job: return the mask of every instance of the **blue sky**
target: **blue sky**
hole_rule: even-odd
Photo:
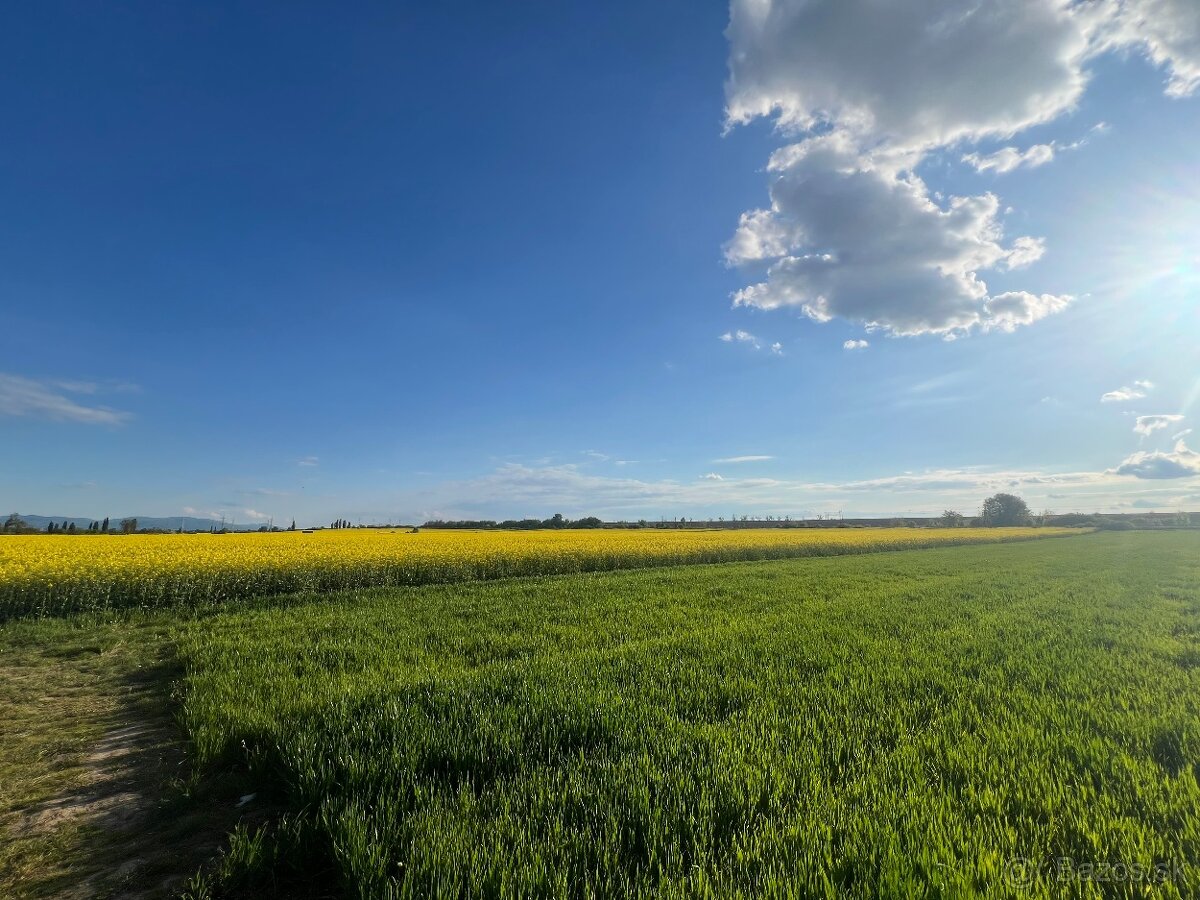
[[[223,514],[239,521],[381,521],[592,513],[611,518],[761,514],[914,514],[967,509],[1000,488],[1055,510],[1200,509],[1200,438],[1185,434],[1200,412],[1200,13],[1190,0],[1073,5],[1059,0],[900,4],[882,17],[871,1],[663,3],[362,4],[349,11],[316,4],[33,4],[14,11],[0,40],[0,423],[0,503],[14,511],[65,516]]]

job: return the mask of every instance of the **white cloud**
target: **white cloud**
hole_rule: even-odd
[[[1011,146],[1004,147],[992,153],[983,155],[974,152],[963,155],[962,160],[981,172],[992,170],[999,174],[1004,174],[1021,167],[1034,168],[1048,163],[1054,159],[1056,148],[1054,144],[1036,144],[1023,151]]]
[[[1077,106],[1089,82],[1088,62],[1101,52],[1124,47],[1138,48],[1171,72],[1170,92],[1186,93],[1200,80],[1200,5],[1194,0],[914,0],[883,4],[875,0],[732,0],[728,36],[730,47],[726,110],[728,127],[771,116],[779,132],[801,138],[771,157],[770,208],[746,211],[724,251],[730,265],[767,264],[766,278],[735,293],[733,304],[763,309],[796,308],[818,322],[838,317],[901,335],[939,334],[951,338],[976,329],[1010,331],[1066,307],[1070,295],[1014,290],[991,296],[983,274],[1029,266],[1045,253],[1042,239],[1026,235],[1007,241],[999,218],[1000,203],[993,194],[942,198],[914,173],[927,152],[991,138],[1008,138],[1031,126],[1052,121]],[[1001,172],[1045,163],[1070,146],[1047,143],[962,156],[978,169]]]
[[[1045,253],[1045,239],[1026,236],[1014,239],[1004,262],[1004,268],[1010,271],[1026,267],[1039,260]]]
[[[1121,5],[1115,29],[1110,38],[1113,44],[1139,46],[1155,64],[1166,69],[1169,74],[1166,92],[1170,95],[1180,97],[1193,93],[1200,84],[1200,5],[1194,0],[1126,0]]]
[[[969,164],[979,172],[993,171],[997,174],[1005,174],[1020,168],[1036,168],[1053,161],[1058,154],[1078,149],[1088,144],[1090,134],[1103,134],[1109,130],[1108,124],[1102,121],[1092,126],[1084,137],[1069,143],[1053,142],[1033,145],[1023,150],[1013,146],[1006,146],[988,154],[973,152],[965,154],[961,157],[962,162]]]
[[[756,350],[762,349],[758,338],[754,335],[744,330],[737,330],[732,332],[726,332],[719,336],[720,340],[727,343],[735,342],[748,344]]]
[[[1181,440],[1193,432],[1193,428],[1187,428],[1173,435],[1172,438],[1173,441],[1177,441]]]
[[[773,354],[783,356],[783,345],[779,342],[775,342],[771,344],[770,349]]]
[[[303,467],[315,467],[319,465],[319,457],[310,455],[301,458],[296,461],[296,465]]]
[[[85,424],[118,425],[130,420],[132,414],[103,406],[82,404],[66,395],[72,393],[93,394],[100,390],[98,386],[89,382],[70,382],[40,381],[13,375],[0,374],[0,416],[28,417]]]
[[[719,475],[719,474],[711,472],[701,476],[702,480],[717,481],[722,481],[724,480],[723,476]]]
[[[1017,327],[1030,324],[1063,309],[1070,303],[1072,298],[1047,294],[1036,295],[1021,291],[1000,294],[989,298],[984,305],[983,329],[1013,332]]]
[[[733,125],[773,114],[783,130],[806,130],[822,123],[835,123],[900,146],[924,148],[992,135],[1008,135],[1036,123],[1049,121],[1074,106],[1087,84],[1083,68],[1100,18],[1074,9],[1066,0],[997,0],[985,4],[964,0],[908,0],[901,4],[860,0],[733,0],[728,35],[731,46],[726,116]]]
[[[767,461],[774,459],[772,455],[745,455],[715,459],[711,461],[718,464],[737,464]]]
[[[1181,439],[1171,452],[1148,452],[1140,451],[1129,456],[1115,469],[1110,471],[1116,474],[1132,476],[1142,479],[1173,479],[1200,476],[1200,453],[1190,450]]]
[[[1184,416],[1171,414],[1164,414],[1160,415],[1148,415],[1138,416],[1133,431],[1144,436],[1148,436],[1156,431],[1165,429],[1171,425],[1183,420]]]
[[[796,238],[795,234],[788,231],[785,223],[768,210],[759,209],[746,212],[741,215],[733,238],[725,245],[724,252],[727,265],[736,265],[747,260],[765,259],[784,256]]]
[[[1148,392],[1154,387],[1153,382],[1146,380],[1139,380],[1130,385],[1126,385],[1103,394],[1100,399],[1101,403],[1125,402],[1146,397]]]
[[[880,158],[861,154],[847,132],[832,132],[785,148],[775,154],[769,167],[777,176],[771,187],[772,209],[745,227],[772,227],[771,219],[784,223],[774,231],[796,236],[786,255],[770,261],[766,280],[734,293],[734,305],[770,309],[794,307],[819,323],[837,317],[900,335],[963,333],[974,328],[1011,330],[1066,307],[1070,297],[1012,292],[990,298],[980,271],[1026,265],[1041,255],[1042,242],[1030,237],[1004,245],[998,218],[998,200],[993,194],[953,198],[941,205],[933,201],[923,180]],[[765,246],[763,241],[737,235],[727,248]],[[728,257],[741,264],[765,260]]]
[[[848,340],[843,343],[843,350],[854,350],[865,349],[869,347],[869,342],[864,339],[859,339],[855,340]]]

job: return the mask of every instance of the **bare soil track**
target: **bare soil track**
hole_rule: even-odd
[[[178,896],[197,869],[218,854],[241,811],[225,790],[208,791],[188,779],[185,742],[171,710],[170,689],[176,674],[164,648],[139,647],[136,637],[109,645],[0,654],[0,696],[7,708],[0,736],[11,744],[0,763],[7,786],[0,785],[0,832],[9,848],[0,855],[0,897],[145,900]]]

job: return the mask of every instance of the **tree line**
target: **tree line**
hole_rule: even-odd
[[[74,521],[64,520],[60,523],[53,521],[49,522],[44,529],[32,525],[21,518],[19,514],[13,513],[8,516],[0,527],[0,533],[19,534],[45,533],[50,534],[130,534],[138,531],[138,518],[123,518],[114,529],[108,516],[101,520],[93,520],[86,527],[80,528]]]
[[[574,520],[567,519],[561,513],[557,513],[550,518],[542,520],[532,518],[500,521],[490,520],[461,520],[447,521],[438,519],[425,522],[422,527],[436,529],[480,529],[525,530],[575,528],[603,528],[604,522],[594,515]]]

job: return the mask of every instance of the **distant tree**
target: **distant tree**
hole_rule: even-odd
[[[64,520],[61,527],[61,530],[65,532],[68,531],[69,526],[69,522],[66,520]]]
[[[73,534],[77,533],[77,528],[75,522],[69,522],[68,533]]]
[[[288,530],[291,531],[296,531],[297,529],[295,520],[293,519],[290,526]]]
[[[549,519],[544,521],[543,526],[551,528],[562,528],[568,524],[561,513],[556,513]]]
[[[103,520],[99,530],[106,533],[110,530],[110,521],[108,517],[105,517]]]
[[[965,524],[966,520],[964,515],[957,511],[948,509],[943,512],[939,518],[940,524],[946,527],[961,527]]]
[[[583,518],[572,523],[574,527],[581,528],[598,528],[603,526],[602,520],[594,516],[592,516]]]
[[[980,517],[984,525],[989,527],[1004,526],[1017,526],[1029,524],[1030,519],[1030,511],[1026,502],[1016,495],[1005,493],[999,493],[984,501]]]
[[[121,532],[124,534],[130,534],[135,532],[138,527],[138,520],[135,518],[126,518],[121,520],[120,525]]]
[[[49,535],[50,534],[54,533],[56,529],[56,524],[52,521],[47,524],[46,531]]]

